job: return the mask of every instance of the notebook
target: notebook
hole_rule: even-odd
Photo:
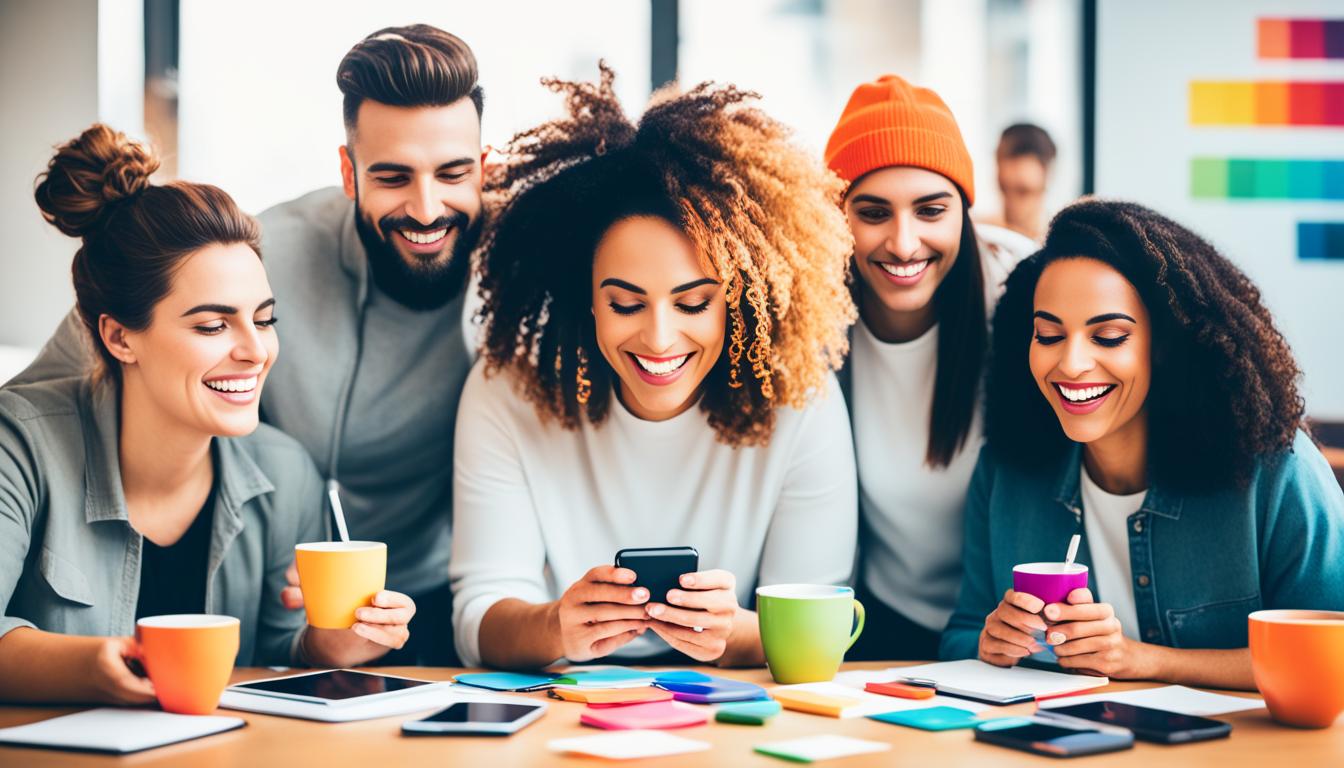
[[[977,660],[954,661],[888,669],[893,677],[921,678],[934,681],[940,694],[996,705],[1007,705],[1072,694],[1105,686],[1110,682],[1106,677],[1072,674],[1020,667],[1002,668]]]
[[[120,754],[126,754],[194,739],[240,728],[246,724],[244,720],[235,717],[182,715],[144,709],[99,708],[53,718],[30,724],[0,729],[0,744]]]

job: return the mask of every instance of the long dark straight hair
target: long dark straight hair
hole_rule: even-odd
[[[939,332],[934,389],[925,462],[932,467],[946,467],[964,446],[979,404],[980,385],[985,364],[988,342],[984,279],[981,257],[965,194],[960,192],[962,201],[962,228],[956,260],[934,295],[935,314]]]

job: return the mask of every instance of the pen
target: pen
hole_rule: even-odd
[[[918,687],[937,688],[936,681],[926,678],[902,677],[894,681],[909,685]]]

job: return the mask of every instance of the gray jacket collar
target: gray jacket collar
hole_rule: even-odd
[[[357,210],[354,201],[349,201],[341,223],[339,260],[343,270],[355,283],[357,306],[363,307],[368,299],[369,281],[368,256],[356,227]]]
[[[96,385],[90,379],[82,385],[81,402],[84,409],[82,416],[85,452],[86,523],[113,520],[129,521],[119,468],[119,407],[118,388],[111,381]],[[249,453],[231,438],[214,438],[218,474],[216,478],[217,496],[216,512],[221,513],[226,522],[224,527],[236,530],[242,528],[241,508],[252,499],[276,489]]]
[[[1081,518],[1082,512],[1080,477],[1082,461],[1082,444],[1075,443],[1067,450],[1056,481],[1057,493],[1055,500],[1077,517]],[[1165,492],[1159,484],[1151,481],[1140,510],[1175,520],[1180,519],[1183,501],[1182,495]]]

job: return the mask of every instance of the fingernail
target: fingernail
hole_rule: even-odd
[[[653,604],[648,607],[648,615],[657,617],[662,615],[664,611],[664,606],[657,604]]]
[[[673,603],[679,603],[683,594],[678,590],[670,590],[667,594],[668,602]]]
[[[1063,643],[1065,640],[1065,636],[1059,632],[1051,632],[1048,639],[1052,645],[1057,645]]]
[[[681,577],[681,584],[686,587],[692,587],[695,583],[695,579],[693,575],[687,574]]]
[[[646,589],[642,588],[638,588],[633,591],[632,598],[636,601],[643,601],[648,599],[648,593]]]
[[[1059,608],[1052,605],[1045,608],[1045,614],[1048,618],[1053,619],[1057,619],[1059,614]]]
[[[355,616],[358,620],[362,621],[368,619],[368,609],[360,608],[355,610]]]
[[[634,581],[635,575],[632,571],[628,570],[623,570],[617,573],[618,579],[624,582]]]

